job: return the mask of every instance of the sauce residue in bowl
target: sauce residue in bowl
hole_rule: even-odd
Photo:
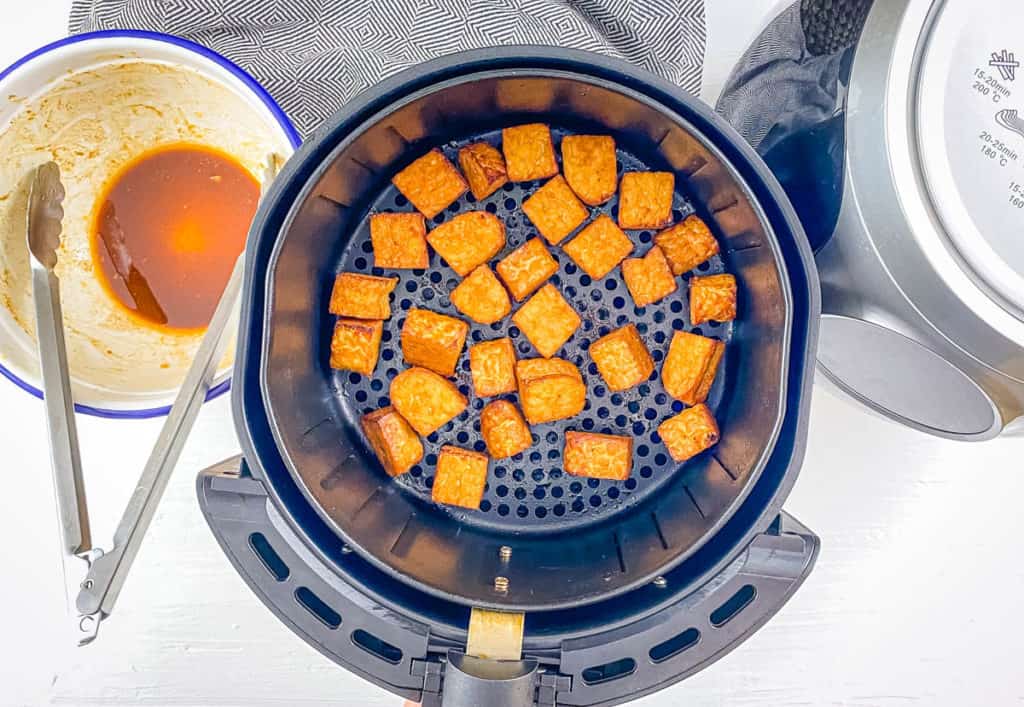
[[[172,144],[143,153],[122,168],[108,184],[95,209],[92,233],[92,253],[105,287],[117,301],[148,324],[176,330],[202,329],[208,324],[236,260],[241,251],[259,199],[259,185],[252,175],[230,155],[204,145]]]

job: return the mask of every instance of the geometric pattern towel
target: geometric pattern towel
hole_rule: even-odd
[[[180,36],[211,48],[238,63],[273,95],[304,137],[312,133],[322,121],[359,92],[402,69],[436,57],[466,49],[515,44],[540,44],[586,49],[627,60],[699,95],[706,41],[704,0],[74,0],[69,21],[70,33],[117,28],[147,29]]]

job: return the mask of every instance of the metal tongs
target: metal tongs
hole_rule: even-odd
[[[54,272],[60,240],[64,192],[57,163],[49,162],[37,168],[31,186],[27,224],[27,237],[31,261],[37,332],[51,450],[51,463],[65,554],[86,560],[89,568],[76,600],[78,645],[86,645],[96,638],[101,621],[110,615],[128,573],[211,384],[229,338],[225,332],[241,291],[243,255],[239,256],[202,341],[116,529],[109,551],[92,546],[64,339],[58,279]],[[263,194],[277,173],[280,158],[270,154],[264,175]]]

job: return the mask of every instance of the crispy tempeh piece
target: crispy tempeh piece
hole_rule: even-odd
[[[632,437],[574,431],[565,432],[564,467],[566,472],[572,475],[623,481],[630,476],[632,464],[632,450],[633,442]]]
[[[689,405],[693,405],[705,401],[716,374],[717,368],[725,349],[723,342],[686,332],[675,332],[662,368],[662,380],[665,390],[673,397]]]
[[[421,460],[423,456],[423,447],[421,441],[409,424],[394,408],[389,406],[365,415],[361,418],[361,427],[376,455],[387,473],[393,477],[404,473]]]
[[[471,372],[475,394],[479,397],[489,397],[515,391],[517,386],[515,373],[516,357],[514,347],[509,337],[481,342],[469,348]]]
[[[730,274],[720,274],[703,277],[691,277],[690,282],[690,307],[691,323],[695,326],[711,320],[722,322],[735,319],[737,308],[737,284],[734,276]]]
[[[580,317],[557,289],[550,283],[545,285],[513,314],[512,320],[543,357],[550,358],[569,340],[582,323]]]
[[[487,262],[501,251],[505,247],[506,237],[504,223],[494,215],[485,211],[471,211],[456,216],[430,231],[426,239],[430,244],[460,276],[465,277],[477,267]]]
[[[401,331],[401,346],[406,362],[412,365],[422,366],[445,376],[454,376],[455,368],[462,351],[469,328],[468,324],[461,320],[424,309],[414,308],[409,310]]]
[[[392,178],[392,182],[401,193],[427,218],[432,218],[445,209],[467,191],[468,185],[460,173],[438,148],[434,148],[399,172]]]
[[[582,411],[586,401],[586,388],[578,368],[570,362],[556,358],[549,359],[524,359],[516,363],[516,371],[520,400],[526,420],[532,424],[538,424],[575,416]]]
[[[496,270],[516,301],[520,301],[531,294],[558,271],[558,263],[550,254],[540,237],[533,237],[497,263]]]
[[[489,460],[487,455],[473,451],[459,448],[449,445],[443,445],[439,454],[432,489],[432,498],[435,502],[477,510],[483,497],[486,482]]]
[[[657,302],[677,290],[677,282],[661,249],[656,244],[641,258],[627,258],[622,263],[622,273],[628,289],[637,307],[643,307]]]
[[[662,228],[669,225],[672,219],[672,202],[674,190],[674,174],[670,172],[626,172],[621,179],[618,212],[619,226],[624,229],[645,229]]]
[[[686,409],[678,414],[663,421],[658,428],[658,433],[668,450],[671,457],[678,462],[684,461],[711,447],[718,442],[720,436],[717,424],[708,407],[702,403]]]
[[[331,342],[330,353],[330,366],[335,369],[352,371],[371,376],[378,360],[379,350],[383,329],[383,320],[364,320],[340,317],[336,323]]]
[[[549,127],[541,122],[502,129],[502,148],[506,163],[508,179],[515,182],[542,179],[553,176],[559,172]]]
[[[610,136],[594,135],[570,135],[564,137],[561,142],[563,172],[569,185],[584,203],[594,206],[604,203],[614,195],[617,185],[617,162],[614,139]]]
[[[356,273],[344,272],[337,275],[333,287],[329,305],[329,312],[336,315],[361,319],[387,319],[391,316],[389,297],[398,282],[397,277],[380,277]]]
[[[523,202],[522,208],[533,224],[545,239],[552,245],[556,245],[571,233],[587,219],[589,212],[568,185],[561,175],[557,175],[542,186]]]
[[[426,227],[423,215],[419,213],[378,213],[370,217],[370,232],[375,266],[386,269],[426,269],[429,265],[429,256],[426,239]]]
[[[672,226],[655,235],[654,241],[663,251],[675,275],[679,275],[693,269],[719,252],[719,245],[707,226],[698,216],[691,215],[678,224]]]
[[[646,381],[654,369],[654,362],[635,325],[628,324],[594,341],[589,348],[589,353],[609,389],[613,391],[622,391]]]
[[[511,302],[505,289],[487,264],[483,264],[474,269],[450,294],[451,303],[461,312],[478,323],[489,324],[499,321],[511,312]]]
[[[420,435],[427,436],[443,426],[465,409],[467,401],[452,382],[425,368],[413,367],[398,374],[391,382],[389,393],[392,405]]]
[[[584,272],[594,280],[601,279],[610,273],[621,261],[632,253],[634,246],[630,239],[615,223],[610,217],[602,214],[589,224],[575,237],[564,246],[564,250]]]
[[[468,182],[472,193],[475,199],[481,200],[493,193],[508,181],[508,177],[504,158],[498,149],[484,142],[477,142],[459,149],[458,158],[460,167]]]
[[[504,400],[495,400],[485,406],[481,412],[481,433],[491,456],[497,459],[511,457],[532,446],[532,436],[518,409],[511,402]]]

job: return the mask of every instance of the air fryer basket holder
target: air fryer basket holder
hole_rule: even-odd
[[[536,669],[527,672],[532,705],[613,705],[659,689],[690,675],[728,653],[776,613],[809,574],[819,548],[819,539],[788,514],[781,513],[767,531],[759,534],[718,574],[696,588],[669,572],[652,589],[665,595],[664,606],[639,622],[561,642],[559,647],[532,650],[528,642],[523,655]],[[271,501],[262,482],[250,476],[240,456],[201,472],[197,483],[202,509],[224,552],[256,595],[293,631],[334,662],[384,688],[429,707],[440,705],[444,685],[453,665],[449,652],[460,656],[466,638],[452,640],[436,632],[428,622],[410,619],[354,589],[298,537]],[[462,674],[459,688],[444,698],[446,707],[476,707],[494,703],[493,684],[475,685]],[[351,552],[350,561],[361,561]]]
[[[226,554],[260,598],[297,633],[329,657],[383,687],[431,706],[439,704],[445,672],[463,687],[474,682],[455,675],[463,661],[448,661],[465,647],[468,606],[420,591],[352,551],[311,505],[284,464],[272,433],[261,389],[245,383],[258,376],[267,282],[264,276],[277,235],[298,192],[350,128],[417,89],[473,71],[531,67],[588,73],[640,91],[685,116],[699,133],[708,137],[745,178],[776,234],[793,293],[783,419],[768,459],[748,494],[703,546],[661,577],[613,598],[577,607],[527,613],[523,659],[537,662],[531,677],[536,704],[615,704],[658,689],[701,668],[737,645],[776,611],[809,573],[819,546],[816,537],[779,510],[803,460],[819,302],[817,278],[801,228],[782,192],[751,150],[707,109],[669,85],[623,63],[583,52],[517,47],[461,54],[441,59],[392,78],[348,104],[340,115],[321,129],[286,166],[257,215],[247,253],[246,286],[232,400],[245,463],[235,459],[199,474],[200,506]],[[445,705],[459,704],[457,695],[447,695]]]

